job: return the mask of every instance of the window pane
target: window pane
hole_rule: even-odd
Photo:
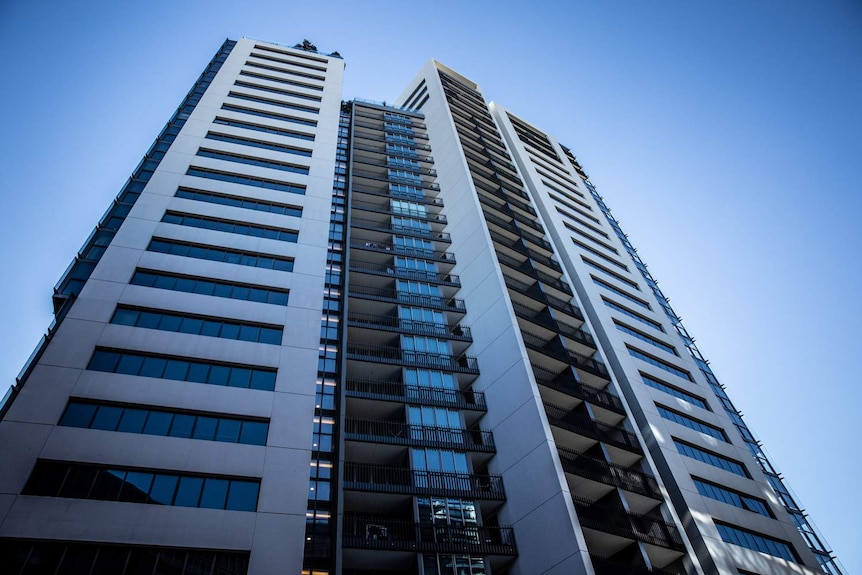
[[[274,372],[261,371],[255,370],[252,375],[251,384],[252,389],[272,391],[275,385],[276,373]]]
[[[214,438],[218,420],[216,418],[199,416],[196,423],[194,431],[193,438],[198,439],[211,440]]]
[[[70,403],[60,421],[60,425],[86,428],[90,424],[97,407],[89,404],[74,403]]]
[[[242,423],[240,439],[240,443],[255,445],[265,445],[268,429],[268,424],[260,422],[254,422],[246,421]]]
[[[220,441],[236,443],[238,439],[240,428],[240,422],[232,419],[220,419],[218,425],[216,436],[216,440]]]
[[[153,473],[133,472],[129,471],[126,476],[126,481],[121,491],[120,498],[121,501],[140,503],[144,503],[148,501],[147,495],[153,482]]]
[[[158,314],[151,312],[140,312],[137,322],[138,327],[153,329],[157,328],[159,325],[160,317]]]
[[[167,379],[183,381],[186,377],[189,370],[190,363],[186,361],[176,360],[168,360],[163,378]]]
[[[223,324],[221,330],[220,337],[228,339],[238,339],[239,335],[239,326],[232,324]]]
[[[132,375],[138,375],[141,369],[144,359],[143,357],[134,355],[123,354],[121,357],[115,372],[118,373]]]
[[[209,320],[205,320],[201,323],[203,324],[201,328],[200,333],[202,335],[214,337],[218,337],[221,327],[221,322],[218,322]]]
[[[117,427],[120,417],[124,411],[120,408],[108,406],[102,406],[97,409],[96,415],[92,423],[91,428],[105,430],[114,431]]]
[[[167,361],[163,359],[149,357],[144,359],[144,362],[139,375],[147,377],[161,378],[165,368]]]
[[[134,310],[118,309],[115,313],[111,321],[112,323],[121,325],[134,326],[138,316],[138,311]]]
[[[239,335],[239,339],[245,341],[249,341],[254,342],[258,341],[259,336],[260,332],[260,328],[256,326],[247,326],[245,325],[240,327]]]
[[[259,485],[255,482],[239,481],[230,481],[230,487],[226,509],[244,511],[252,511],[256,510]]]
[[[211,367],[205,364],[192,362],[190,365],[186,380],[191,382],[206,383]]]
[[[59,497],[82,498],[87,498],[96,476],[96,469],[88,467],[75,467],[70,469],[65,482],[62,487],[59,493]]]
[[[122,432],[141,433],[143,429],[147,416],[147,411],[139,409],[127,408],[123,410],[123,414],[118,426],[117,430]]]
[[[230,368],[223,366],[218,366],[216,365],[211,367],[209,375],[208,383],[216,385],[227,385],[229,374],[230,376]]]
[[[168,413],[160,412],[150,412],[147,419],[143,432],[143,433],[148,434],[162,436],[167,436],[169,427],[171,423],[172,415]]]
[[[203,479],[196,477],[181,477],[179,483],[175,500],[174,505],[178,506],[193,507],[197,507],[199,501],[203,483]]]
[[[178,480],[177,476],[161,475],[155,475],[150,493],[150,502],[156,504],[171,505]]]
[[[262,343],[277,345],[280,345],[282,340],[282,330],[278,329],[268,328],[260,328],[260,334],[259,341]]]
[[[229,386],[243,388],[248,388],[249,386],[251,375],[251,370],[243,368],[231,368],[231,371],[229,381]]]
[[[189,334],[193,334],[197,335],[201,332],[204,322],[202,319],[194,318],[183,318],[180,327],[180,332]]]
[[[124,471],[110,470],[100,470],[93,488],[92,498],[100,500],[113,501],[117,500],[124,482],[124,478],[126,474]]]
[[[191,437],[193,427],[196,419],[194,416],[183,414],[175,414],[173,417],[173,421],[170,429],[169,436],[187,438]]]
[[[220,479],[207,479],[204,484],[203,492],[201,500],[200,507],[216,509],[224,509],[228,488],[228,481]]]

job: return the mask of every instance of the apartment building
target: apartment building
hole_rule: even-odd
[[[343,58],[305,42],[291,47],[246,38],[224,43],[99,223],[54,290],[56,319],[3,403],[0,442],[7,463],[0,471],[0,554],[9,573],[456,575],[668,573],[842,573],[750,432],[573,153],[548,133],[484,98],[477,84],[434,60],[426,64],[393,105],[364,100],[342,101]]]

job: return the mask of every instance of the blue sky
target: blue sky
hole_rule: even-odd
[[[862,492],[856,484],[862,457],[862,426],[856,412],[862,403],[856,359],[862,355],[858,329],[862,321],[862,267],[858,217],[862,199],[862,4],[849,0],[793,1],[533,2],[522,4],[451,2],[416,4],[376,2],[52,2],[6,0],[0,4],[1,101],[0,258],[6,276],[0,284],[0,388],[10,384],[51,320],[50,290],[174,109],[225,37],[249,36],[289,44],[308,38],[324,51],[338,50],[347,60],[345,96],[393,100],[428,57],[434,57],[480,84],[486,96],[559,138],[575,151],[736,403],[850,573],[862,571],[862,527],[852,511],[862,508]]]

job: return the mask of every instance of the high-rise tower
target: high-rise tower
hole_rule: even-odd
[[[102,573],[426,575],[677,573],[841,573],[765,456],[570,149],[535,126],[486,100],[475,83],[433,60],[425,65],[394,105],[361,100],[341,102],[342,58],[305,43],[292,47],[246,39],[224,43],[54,290],[57,320],[24,369],[1,411],[0,444],[6,463],[0,477],[0,555],[9,573]]]

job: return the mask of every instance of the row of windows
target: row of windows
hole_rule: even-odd
[[[723,541],[794,562],[799,562],[795,554],[788,543],[722,523],[714,522]]]
[[[604,266],[593,261],[581,254],[582,261],[587,265],[592,268],[602,272],[627,285],[640,292],[641,290],[637,283],[616,272],[609,269]]]
[[[306,191],[306,187],[304,185],[241,174],[193,166],[190,166],[186,173],[187,175],[211,179],[214,180],[240,184],[296,194],[304,195]]]
[[[281,144],[238,136],[229,135],[215,132],[207,132],[206,139],[225,142],[240,145],[280,152],[308,157],[312,156],[312,150]]]
[[[251,61],[246,61],[245,66],[277,72],[288,75],[316,80],[325,81],[325,77],[318,75],[287,69],[281,67],[269,65]]]
[[[301,217],[302,213],[302,207],[255,199],[195,189],[180,187],[175,195],[176,197],[209,203],[284,215],[295,217]]]
[[[736,507],[757,513],[767,517],[772,517],[766,502],[758,498],[752,497],[736,491],[696,478],[692,478],[698,492],[703,496],[727,503]]]
[[[228,95],[233,98],[289,109],[316,114],[319,114],[319,109],[312,107],[298,104],[290,103],[278,100],[231,91]]]
[[[273,160],[262,159],[256,157],[204,148],[200,148],[196,155],[200,157],[204,157],[248,165],[307,175],[310,167]]]
[[[602,225],[601,224],[600,220],[594,216],[588,213],[579,207],[552,193],[549,193],[549,197],[566,207],[573,210],[580,215],[588,219],[598,225]],[[561,211],[559,207],[555,208],[559,211]]]
[[[273,56],[252,52],[249,56],[258,58],[291,65],[304,68],[323,72],[327,71],[326,67],[308,64],[291,59],[278,58]]]
[[[233,84],[239,87],[243,87],[268,92],[292,97],[310,100],[317,102],[321,102],[321,96],[309,95],[288,90],[266,86],[259,85],[254,83],[237,80]]]
[[[657,367],[669,373],[676,375],[689,381],[693,381],[690,373],[649,355],[635,348],[627,346],[630,355]]]
[[[202,216],[193,215],[171,211],[167,211],[161,221],[165,223],[218,231],[274,240],[296,243],[298,239],[298,232],[294,230],[287,230],[273,227]]]
[[[270,111],[264,111],[229,103],[224,103],[221,108],[223,110],[275,120],[307,126],[312,127],[317,127],[317,121],[279,113]],[[314,135],[290,130],[282,128],[264,126],[259,124],[247,123],[235,120],[231,120],[239,124],[247,124],[236,126],[261,131],[265,131],[291,137],[308,140],[314,140]],[[226,123],[218,119],[213,123]],[[270,128],[265,130],[262,128]]]
[[[58,425],[72,427],[160,436],[165,436],[254,445],[266,445],[269,424],[265,422],[168,411],[160,409],[131,407],[112,405],[100,405],[75,400],[71,400]]]
[[[589,246],[582,242],[572,237],[571,239],[573,243],[582,249],[592,254],[606,262],[624,271],[628,271],[627,266]]]
[[[250,301],[284,306],[288,305],[289,291],[271,288],[265,288],[244,284],[184,276],[151,271],[136,270],[131,280],[130,284],[182,292],[199,294],[245,301]]]
[[[260,481],[245,480],[111,468],[104,466],[88,465],[38,460],[22,494],[31,495],[175,506],[248,511],[256,511]]]
[[[743,464],[737,461],[687,443],[674,438],[673,441],[679,453],[686,456],[700,461],[710,465],[744,477],[750,477]]]
[[[85,573],[92,575],[246,575],[249,563],[249,552],[221,552],[137,546],[132,547],[79,543],[6,540],[0,540],[0,557],[4,557],[4,572],[13,575],[43,574],[48,575],[78,575]]]
[[[708,406],[704,400],[658,380],[644,374],[640,374],[644,384],[687,402],[698,407],[709,410]]]
[[[289,51],[266,45],[255,44],[254,48],[257,49],[302,59],[325,64],[328,64],[329,60],[321,57],[313,56],[304,51],[302,53],[294,51]],[[341,57],[334,53],[329,56],[339,58]]]
[[[283,329],[221,319],[213,319],[191,315],[151,311],[143,309],[136,309],[120,306],[113,315],[110,323],[144,328],[244,341],[277,345],[281,344]]]
[[[569,228],[570,229],[580,236],[601,247],[615,254],[619,254],[618,250],[609,244],[608,244],[577,228],[571,225]]]
[[[241,76],[246,76],[278,83],[311,89],[318,91],[323,91],[323,86],[303,82],[276,77],[271,75],[254,72],[246,70],[242,70],[240,73]]]
[[[277,371],[247,366],[227,365],[220,363],[197,360],[189,361],[168,356],[146,355],[140,353],[102,349],[97,349],[87,367],[88,370],[181,381],[258,390],[274,391]]]
[[[651,310],[651,306],[646,302],[628,294],[628,293],[592,275],[590,277],[595,284],[627,300],[648,310]]]
[[[610,308],[645,325],[647,325],[664,333],[664,330],[660,324],[628,309],[614,302],[603,297],[602,299],[605,305]]]
[[[148,247],[148,251],[221,262],[280,271],[293,271],[293,259],[270,255],[263,255],[255,253],[196,244],[158,238],[154,238]]]
[[[640,340],[645,342],[666,352],[673,355],[679,355],[675,348],[661,341],[635,330],[624,324],[622,324],[614,320],[617,329]]]
[[[674,422],[719,440],[730,443],[723,430],[714,426],[705,423],[660,405],[656,404],[657,409],[659,413],[663,418]]]
[[[609,239],[609,235],[599,228],[582,220],[579,218],[560,208],[555,206],[556,211],[563,216],[573,220],[578,224],[600,235],[605,238]],[[564,220],[563,225],[572,231],[576,230],[576,228]]]

